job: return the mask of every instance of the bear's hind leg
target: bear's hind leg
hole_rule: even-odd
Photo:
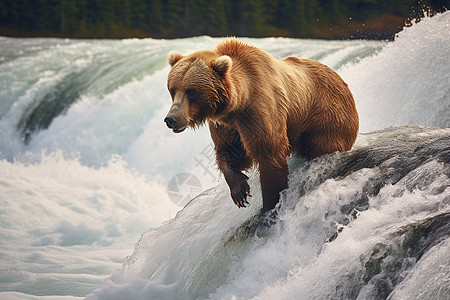
[[[280,196],[280,192],[288,188],[288,166],[286,160],[285,160],[274,165],[271,161],[266,161],[260,162],[259,168],[260,172],[260,179],[263,198],[263,212],[269,211],[273,209],[279,201]]]
[[[336,133],[331,133],[324,134],[317,134],[311,135],[306,139],[304,139],[302,147],[303,153],[307,158],[312,159],[323,155],[332,153],[338,151],[342,152],[347,151],[351,149],[352,144],[348,143],[345,138],[340,137],[340,135]]]

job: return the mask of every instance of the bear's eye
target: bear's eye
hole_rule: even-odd
[[[191,99],[195,97],[197,93],[195,89],[187,89],[186,91],[186,95]]]
[[[170,94],[172,97],[173,98],[175,96],[176,92],[175,88],[171,88],[170,90]]]

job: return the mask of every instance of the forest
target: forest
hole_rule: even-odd
[[[448,0],[315,0],[145,0],[0,0],[0,36],[45,36],[81,38],[122,38],[139,37],[172,38],[202,35],[219,36],[242,36],[255,37],[276,36],[335,39],[347,38],[390,39],[406,24],[412,19],[420,18],[425,13],[433,13],[446,10],[450,4]]]

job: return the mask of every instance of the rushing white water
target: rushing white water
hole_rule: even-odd
[[[442,269],[435,289],[425,291],[436,299],[443,299],[448,293],[449,265],[445,263],[449,251],[448,242],[450,193],[448,187],[448,150],[441,154],[447,156],[447,162],[437,161],[441,148],[450,142],[449,130],[434,130],[412,127],[408,127],[363,136],[352,154],[335,154],[302,165],[291,174],[289,183],[291,187],[284,196],[278,222],[270,227],[257,216],[261,200],[259,192],[252,199],[251,209],[230,213],[234,208],[232,203],[223,201],[228,193],[226,185],[222,184],[196,198],[172,220],[155,230],[150,230],[142,236],[133,254],[102,288],[90,295],[87,299],[120,299],[124,293],[143,299],[154,297],[158,299],[233,299],[350,299],[378,299],[389,295],[395,282],[405,278],[426,247],[432,248],[426,254],[430,256],[438,250],[444,253],[434,258]],[[415,156],[411,148],[397,151],[399,145],[424,147],[427,157]],[[436,271],[435,263],[416,274],[421,278],[427,278]],[[436,153],[429,153],[430,142],[438,144]],[[334,241],[326,243],[340,228],[344,228]],[[252,176],[251,188],[257,191],[257,180]],[[368,153],[374,146],[378,147],[382,154]],[[434,238],[424,234],[427,230],[438,232]],[[393,134],[398,138],[394,149],[390,140]],[[400,179],[398,173],[408,173]],[[431,239],[429,245],[422,240]],[[428,223],[433,219],[433,229]],[[374,160],[376,166],[369,169]]]
[[[450,12],[423,20],[402,31],[394,42],[368,41],[325,41],[272,38],[246,40],[280,58],[291,55],[316,59],[337,70],[348,83],[355,96],[361,120],[361,133],[352,152],[328,155],[309,162],[294,158],[290,160],[289,189],[283,194],[278,216],[270,221],[259,215],[261,198],[256,170],[250,170],[251,204],[248,209],[237,209],[231,201],[227,185],[216,170],[209,134],[206,128],[175,135],[162,122],[170,103],[166,85],[167,72],[166,55],[171,50],[189,53],[196,50],[213,48],[219,39],[206,37],[172,40],[118,40],[114,41],[0,38],[0,299],[76,298],[101,299],[275,299],[444,299],[450,292],[449,189],[450,89]],[[398,125],[422,125],[443,128],[437,129],[415,126],[384,128]],[[185,201],[202,192],[183,208]]]

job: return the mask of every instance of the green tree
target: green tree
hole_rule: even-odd
[[[295,36],[304,37],[310,37],[316,35],[316,31],[321,29],[324,25],[323,24],[329,25],[328,19],[323,11],[322,7],[318,1],[304,0],[300,0],[296,1],[292,1],[290,9],[291,13],[290,18],[290,26]],[[329,1],[327,1],[327,5],[329,5]]]
[[[60,0],[59,5],[51,6],[60,10],[58,11],[55,10],[50,12],[50,16],[45,16],[46,19],[52,16],[51,24],[59,24],[59,29],[53,28],[51,29],[55,30],[59,30],[60,34],[66,34],[70,35],[75,34],[78,28],[78,24],[79,20],[77,18],[77,2],[70,0]],[[59,14],[59,23],[54,20]],[[55,2],[55,0],[44,0],[47,1]]]
[[[132,36],[137,33],[161,37],[176,37],[205,34],[214,35],[263,36],[275,33],[288,34],[298,37],[310,37],[333,36],[331,29],[338,28],[343,32],[351,21],[353,26],[375,18],[400,20],[410,17],[422,17],[424,8],[429,7],[439,11],[449,8],[448,0],[400,0],[396,1],[386,0],[0,0],[0,34],[10,33],[34,35],[58,35],[76,37],[123,37]]]
[[[148,8],[147,13],[146,19],[148,23],[148,27],[150,32],[156,34],[160,34],[163,32],[164,28],[164,15],[163,13],[164,9],[163,4],[161,0],[154,0],[150,2],[149,10]]]
[[[267,23],[265,12],[265,4],[263,0],[245,0],[245,10],[243,15],[244,21],[243,19],[244,29],[248,34],[250,36],[264,36],[268,32],[268,28]]]
[[[167,0],[165,10],[165,17],[164,15],[165,26],[163,29],[163,34],[165,33],[171,36],[177,36],[185,32],[186,28],[184,28],[184,16],[185,0]]]
[[[208,35],[219,36],[226,35],[228,31],[228,25],[226,11],[225,0],[214,0],[209,2],[207,17],[208,23],[208,27],[206,31]]]
[[[130,23],[129,28],[133,29],[137,29],[148,30],[148,24],[146,19],[146,15],[148,10],[149,2],[140,0],[130,0],[129,4],[130,16]]]

